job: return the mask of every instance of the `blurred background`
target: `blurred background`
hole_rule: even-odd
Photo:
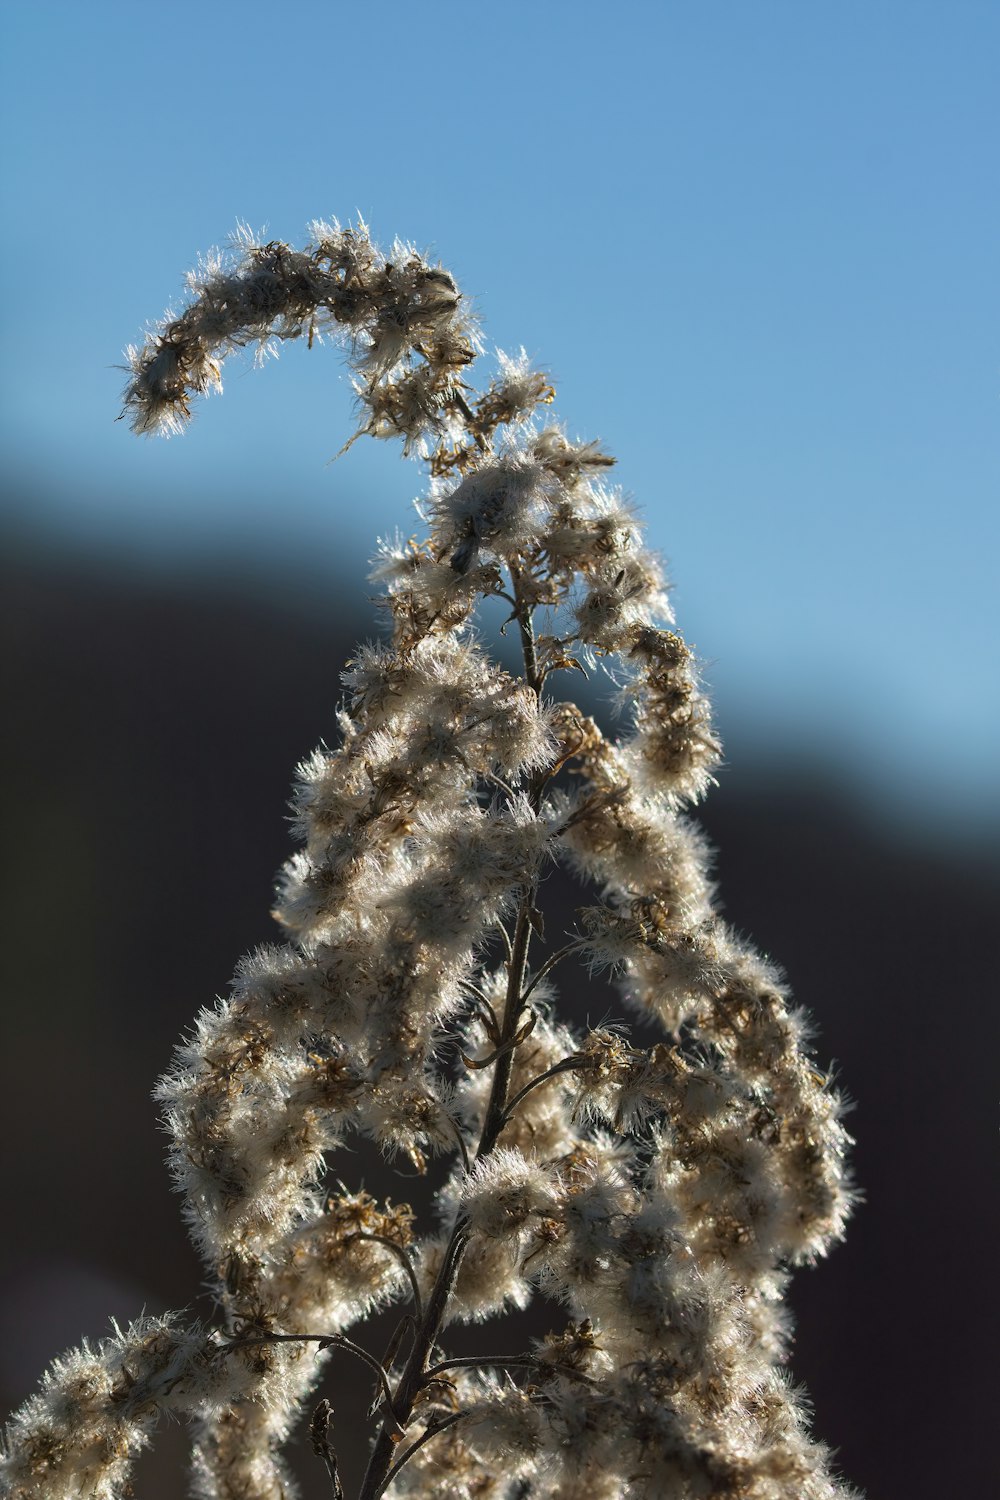
[[[375,535],[414,528],[421,470],[371,442],[328,464],[353,428],[351,389],[337,350],[291,347],[260,371],[237,365],[182,439],[138,442],[119,422],[122,347],[183,296],[182,272],[240,221],[301,244],[311,217],[364,215],[383,246],[397,234],[440,256],[475,302],[490,346],[526,350],[552,374],[570,435],[602,438],[669,564],[680,627],[703,658],[728,756],[702,817],[715,843],[726,916],[783,964],[851,1098],[862,1203],[843,1247],[793,1285],[799,1330],[791,1362],[848,1477],[875,1498],[972,1492],[992,1471],[997,1042],[993,931],[1000,892],[996,576],[998,548],[998,9],[991,3],[621,3],[379,5],[174,4],[167,12],[102,0],[88,7],[38,0],[8,8],[3,30],[3,577],[3,1183],[0,1408],[20,1403],[53,1353],[140,1312],[206,1304],[165,1171],[150,1088],[197,1009],[224,990],[238,954],[268,938],[271,876],[290,848],[284,807],[294,762],[334,730],[340,670],[354,640],[377,629],[364,573]],[[179,1493],[185,1435],[171,1427],[139,1466],[138,1500]],[[321,1388],[341,1410],[357,1380],[335,1365]],[[298,1441],[307,1495],[327,1493],[324,1473]]]

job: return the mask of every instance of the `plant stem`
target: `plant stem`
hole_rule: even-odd
[[[492,1152],[507,1121],[507,1104],[514,1061],[513,1041],[520,1021],[537,889],[537,871],[522,891],[508,961],[508,979],[499,1039],[500,1053],[496,1061],[489,1098],[475,1160],[480,1161]],[[426,1379],[427,1363],[438,1336],[468,1241],[468,1225],[461,1214],[454,1225],[440,1268],[390,1408],[405,1428],[416,1398]],[[375,1441],[358,1500],[378,1500],[410,1451],[414,1453],[424,1439],[412,1447],[400,1462],[393,1464],[396,1430],[385,1420]],[[518,572],[511,568],[526,679],[536,697],[540,697],[543,678],[539,671],[530,606],[523,600]],[[548,773],[540,772],[532,781],[528,797],[537,814]]]

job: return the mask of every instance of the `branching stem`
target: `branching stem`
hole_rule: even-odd
[[[522,890],[512,939],[501,929],[508,945],[507,984],[491,1090],[475,1159],[480,1162],[492,1152],[507,1122],[507,1105],[520,1020],[537,891],[537,871]],[[470,1235],[466,1219],[460,1214],[454,1226],[423,1317],[418,1328],[390,1410],[406,1424],[417,1395],[426,1382],[427,1361],[437,1339]],[[408,1457],[410,1449],[393,1465],[393,1430],[386,1421],[375,1441],[358,1500],[378,1500]],[[537,660],[531,610],[523,597],[519,572],[511,570],[526,679],[535,696],[540,697],[542,682]],[[544,770],[534,777],[529,788],[529,802],[537,815],[548,776]]]
[[[562,1374],[590,1385],[599,1384],[594,1378],[569,1366],[550,1363],[530,1354],[522,1354],[511,1356],[491,1356],[460,1358],[455,1358],[442,1361],[429,1368],[426,1373],[429,1378],[433,1378],[448,1370],[466,1368],[512,1368],[521,1367],[532,1368],[541,1372],[552,1372]]]
[[[528,985],[522,994],[522,1003],[527,1001],[533,991],[541,980],[565,958],[587,947],[585,940],[579,939],[567,944],[549,956],[532,977]]]
[[[410,1256],[403,1247],[386,1236],[370,1232],[358,1231],[347,1236],[344,1241],[345,1245],[360,1240],[379,1244],[393,1253],[403,1267],[409,1281],[413,1298],[415,1316],[418,1323],[423,1319],[422,1300],[418,1282]]]
[[[563,1059],[533,1079],[514,1095],[508,1102],[505,1113],[505,1123],[509,1119],[520,1102],[535,1088],[562,1073],[570,1071],[582,1071],[594,1066],[595,1064],[575,1055]]]
[[[373,1500],[379,1500],[390,1486],[398,1474],[417,1451],[433,1438],[465,1418],[469,1413],[464,1410],[452,1414],[428,1426],[420,1437],[407,1447],[399,1458],[389,1469],[384,1478],[371,1493]]]
[[[315,1342],[322,1348],[341,1348],[362,1360],[374,1371],[382,1387],[386,1404],[396,1430],[403,1431],[402,1426],[396,1418],[393,1402],[393,1394],[385,1371],[379,1361],[360,1346],[342,1334],[255,1334],[245,1337],[238,1337],[219,1347],[219,1353],[233,1353],[244,1347],[271,1343]]]

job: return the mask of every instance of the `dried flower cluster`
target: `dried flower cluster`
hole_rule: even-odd
[[[165,1412],[186,1414],[194,1429],[195,1493],[210,1500],[283,1500],[294,1490],[280,1452],[332,1349],[363,1362],[375,1384],[371,1457],[359,1497],[398,1496],[795,1500],[842,1496],[783,1370],[787,1269],[822,1253],[840,1235],[849,1204],[838,1099],[803,1047],[804,1026],[773,969],[715,915],[703,841],[683,811],[705,791],[720,753],[689,649],[671,627],[662,574],[625,502],[606,482],[611,457],[538,420],[554,392],[524,358],[506,359],[480,395],[467,382],[478,348],[474,325],[450,275],[399,243],[386,259],[359,227],[318,224],[306,251],[243,237],[237,258],[215,257],[191,278],[192,303],[133,351],[126,406],[137,432],[177,431],[232,349],[290,338],[345,335],[366,433],[399,439],[430,465],[424,539],[382,544],[375,569],[392,622],[390,641],[360,649],[347,670],[338,749],[320,749],[300,767],[294,801],[301,848],[282,873],[276,914],[286,939],[243,960],[230,998],[204,1013],[159,1089],[191,1230],[213,1278],[220,1313],[212,1327],[149,1319],[59,1359],[9,1426],[0,1473],[15,1499],[124,1496],[130,1463]],[[326,1179],[342,1141],[357,1131],[421,1169],[435,1156],[447,1172],[434,1224]],[[575,1031],[559,1015],[553,976],[572,959],[613,974],[628,1005],[659,1024],[662,1040],[640,1047],[617,1026]],[[523,1307],[540,1291],[562,1310],[551,1332],[529,1348],[449,1359],[446,1328]],[[615,739],[549,689],[558,676],[599,661],[613,672],[628,716]],[[553,860],[579,875],[588,892],[570,939],[546,945],[538,885]],[[523,674],[504,670],[471,632],[482,599],[503,599],[522,644]],[[381,1358],[346,1331],[389,1302],[401,1306],[397,1336]],[[339,1496],[336,1418],[325,1400],[312,1413],[311,1440]]]

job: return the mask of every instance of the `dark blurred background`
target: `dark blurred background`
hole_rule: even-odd
[[[224,990],[238,954],[273,935],[267,913],[273,872],[291,847],[283,813],[293,764],[322,737],[333,738],[339,671],[355,636],[372,632],[372,614],[342,614],[337,583],[305,593],[279,570],[215,560],[205,572],[103,568],[21,538],[10,538],[2,577],[5,827],[3,1125],[5,1221],[0,1336],[0,1406],[19,1403],[53,1353],[122,1319],[199,1303],[201,1275],[169,1187],[150,1089],[197,1009]],[[818,1025],[817,1051],[855,1101],[856,1175],[865,1197],[842,1248],[794,1281],[797,1331],[792,1367],[815,1401],[818,1432],[839,1451],[844,1472],[873,1497],[985,1493],[993,1465],[994,1352],[989,1332],[998,1225],[994,1145],[996,1027],[992,943],[1000,870],[984,849],[875,815],[849,764],[741,752],[736,724],[728,763],[704,808],[728,917],[782,963]],[[141,1500],[179,1493],[184,1431],[169,1427],[138,1471]],[[356,1371],[333,1364],[322,1387],[352,1426],[359,1399]],[[326,1477],[300,1437],[295,1447],[309,1497],[327,1494]],[[380,1186],[371,1162],[345,1157],[336,1171]]]

